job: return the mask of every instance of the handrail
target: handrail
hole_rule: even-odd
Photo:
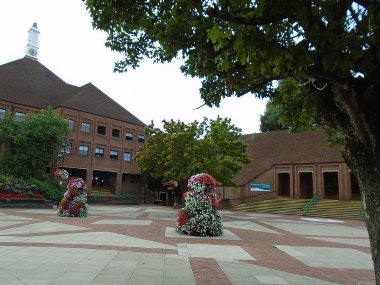
[[[97,202],[98,198],[99,200],[100,194],[101,191],[97,191],[93,197],[92,195],[93,199],[93,202]]]
[[[304,215],[310,210],[315,203],[319,200],[320,196],[317,192],[310,200],[310,201],[307,202],[301,210],[301,214]]]

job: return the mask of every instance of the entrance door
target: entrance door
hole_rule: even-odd
[[[278,195],[280,196],[284,196],[289,197],[290,193],[290,174],[288,173],[278,173]]]
[[[302,172],[299,174],[300,182],[300,198],[303,199],[311,199],[313,196],[313,177],[312,172]]]
[[[351,194],[352,192],[351,198],[353,200],[359,200],[361,199],[360,194],[359,186],[355,177],[351,172],[350,176],[351,182]]]
[[[324,197],[330,199],[339,199],[339,190],[338,177],[338,173],[336,172],[325,172],[323,173],[324,185]]]

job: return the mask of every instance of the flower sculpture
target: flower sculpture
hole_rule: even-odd
[[[200,173],[192,176],[188,181],[188,190],[184,195],[185,203],[185,207],[178,212],[176,230],[178,233],[198,236],[219,236],[223,234],[222,227],[222,220],[217,208],[219,208],[221,200],[219,195],[216,192],[216,181],[212,176],[206,173]]]
[[[88,214],[88,207],[87,200],[86,185],[84,181],[80,178],[76,179],[72,179],[68,181],[67,190],[64,195],[64,196],[59,205],[58,216],[65,217],[86,217]]]
[[[64,169],[56,169],[54,172],[54,177],[59,178],[61,180],[67,180],[69,176],[69,173]]]

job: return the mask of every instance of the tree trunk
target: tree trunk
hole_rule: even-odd
[[[354,152],[345,151],[344,153],[346,160],[356,177],[360,189],[362,201],[366,217],[366,222],[369,235],[376,279],[376,284],[380,285],[380,161],[379,157],[369,152],[365,151],[363,147],[361,148],[353,148]]]

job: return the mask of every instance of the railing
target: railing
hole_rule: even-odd
[[[120,200],[126,201],[128,200],[134,202],[141,202],[142,198],[142,197],[126,193],[115,193],[116,197]]]
[[[98,198],[99,199],[101,191],[97,191],[94,196],[92,196],[93,201],[94,203],[97,202]]]
[[[304,215],[310,210],[315,203],[319,200],[320,196],[317,192],[311,199],[311,200],[307,202],[301,210],[301,214]]]

